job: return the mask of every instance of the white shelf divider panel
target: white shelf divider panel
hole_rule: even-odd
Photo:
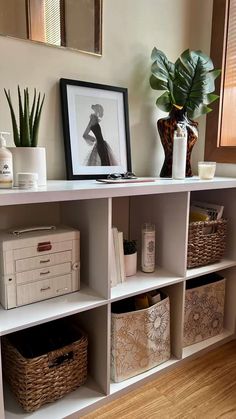
[[[99,387],[105,395],[109,394],[110,360],[110,354],[107,348],[109,348],[110,334],[110,325],[108,309],[108,305],[101,307],[81,313],[76,318],[78,325],[88,334],[88,363],[89,373],[99,386]]]
[[[25,412],[19,405],[13,395],[8,386],[4,384],[5,414],[5,419],[27,419],[25,418],[34,419],[62,419],[71,416],[75,418],[80,418],[81,411],[78,417],[77,412],[87,408],[92,405],[101,401],[106,397],[101,391],[100,389],[93,379],[89,378],[84,385],[60,399],[52,403],[46,404],[36,411],[31,413]],[[0,417],[3,419],[4,415]]]
[[[108,199],[101,199],[93,200],[89,200],[64,203],[61,208],[62,222],[79,229],[81,234],[81,275],[82,281],[104,298],[109,298],[109,291],[108,278],[109,274],[108,263],[109,255],[108,251],[109,247],[109,234],[111,222],[111,201]]]
[[[97,295],[93,290],[83,285],[80,291],[73,293],[32,304],[8,310],[3,309],[0,305],[0,336],[43,323],[61,318],[70,315],[97,307],[106,304],[106,300]]]
[[[155,289],[157,289],[183,281],[183,277],[177,276],[173,274],[162,268],[158,268],[152,273],[145,273],[139,270],[136,275],[126,278],[124,282],[116,286],[111,288],[111,300],[114,301],[125,298]]]
[[[184,307],[184,294],[185,284],[182,280],[182,282],[163,288],[163,290],[169,296],[170,300],[170,326],[171,348],[171,354],[178,359],[182,359],[183,337],[183,329]]]

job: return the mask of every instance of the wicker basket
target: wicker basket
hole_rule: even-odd
[[[216,262],[220,261],[224,254],[226,246],[226,240],[227,220],[223,219],[213,221],[204,221],[192,222],[189,224],[188,245],[187,268],[192,268],[198,266],[202,266]]]
[[[65,346],[36,357],[27,358],[21,354],[23,341],[24,350],[29,348],[29,344],[25,345],[25,341],[26,333],[18,332],[10,336],[10,338],[4,337],[2,339],[3,372],[9,384],[19,403],[25,411],[32,412],[36,410],[44,404],[55,401],[85,383],[87,376],[87,338],[82,331],[74,329],[72,334],[77,340]],[[33,335],[30,335],[30,328],[27,336],[33,339]]]

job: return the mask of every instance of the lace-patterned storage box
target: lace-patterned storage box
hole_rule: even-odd
[[[141,310],[118,314],[112,313],[111,324],[111,379],[116,382],[124,380],[148,370],[169,359],[170,357],[170,306],[169,297],[166,297],[159,302],[149,308]]]
[[[225,290],[225,284],[226,280],[217,274],[212,274],[187,281],[186,286],[184,320],[184,346],[188,346],[219,334],[223,331],[224,312]]]
[[[0,301],[4,308],[8,309],[47,299],[53,297],[73,292],[80,289],[80,232],[72,228],[60,226],[55,228],[56,227],[41,227],[18,230],[12,232],[6,231],[0,233]]]

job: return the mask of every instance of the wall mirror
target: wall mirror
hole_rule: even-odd
[[[69,48],[85,52],[101,55],[102,51],[102,0],[0,0],[0,34],[22,39],[26,39],[50,45]]]

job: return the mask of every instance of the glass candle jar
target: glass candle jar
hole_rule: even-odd
[[[150,223],[145,223],[142,227],[142,245],[141,264],[141,268],[143,272],[154,272],[155,268],[155,225]]]
[[[216,162],[208,162],[202,161],[204,162],[198,162],[198,174],[200,178],[201,179],[205,180],[209,179],[213,179],[215,174],[216,166]]]

